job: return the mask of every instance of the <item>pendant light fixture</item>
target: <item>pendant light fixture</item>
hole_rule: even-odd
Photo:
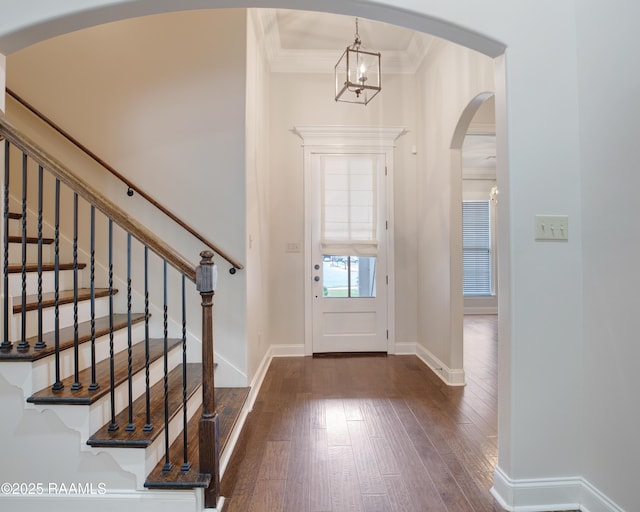
[[[355,22],[356,29],[354,43],[347,47],[334,68],[335,74],[335,100],[343,102],[367,104],[381,91],[380,53],[371,51],[365,50],[360,39],[358,29],[358,18]]]

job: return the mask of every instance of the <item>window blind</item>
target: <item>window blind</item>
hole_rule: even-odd
[[[463,264],[464,268],[463,285],[463,295],[492,295],[492,273],[490,201],[485,199],[480,201],[463,201]]]
[[[378,233],[377,194],[378,195],[377,179],[378,172],[375,159],[365,155],[324,155],[321,160],[321,242],[324,254],[375,254],[377,249]]]

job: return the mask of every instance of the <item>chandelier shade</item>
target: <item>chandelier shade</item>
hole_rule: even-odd
[[[367,50],[363,48],[358,32],[358,22],[356,18],[356,30],[354,43],[347,47],[334,67],[335,75],[335,101],[364,104],[368,104],[381,90],[381,72],[380,65],[381,53]]]

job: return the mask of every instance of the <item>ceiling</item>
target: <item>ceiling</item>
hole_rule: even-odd
[[[262,33],[268,58],[272,72],[297,72],[320,73],[332,72],[335,64],[346,47],[354,42],[355,34],[355,18],[351,17],[326,13],[279,9],[256,9],[258,28]],[[435,38],[426,34],[388,24],[359,18],[358,31],[364,48],[382,53],[383,70],[388,73],[415,73]]]

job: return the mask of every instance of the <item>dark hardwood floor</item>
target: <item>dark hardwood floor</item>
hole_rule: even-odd
[[[497,318],[492,316],[468,317],[465,321],[465,364],[468,385],[460,388],[448,388],[416,356],[310,358],[277,358],[271,363],[253,410],[249,415],[222,482],[222,495],[226,497],[224,512],[286,512],[407,511],[489,512],[502,510],[489,493],[497,457]]]

